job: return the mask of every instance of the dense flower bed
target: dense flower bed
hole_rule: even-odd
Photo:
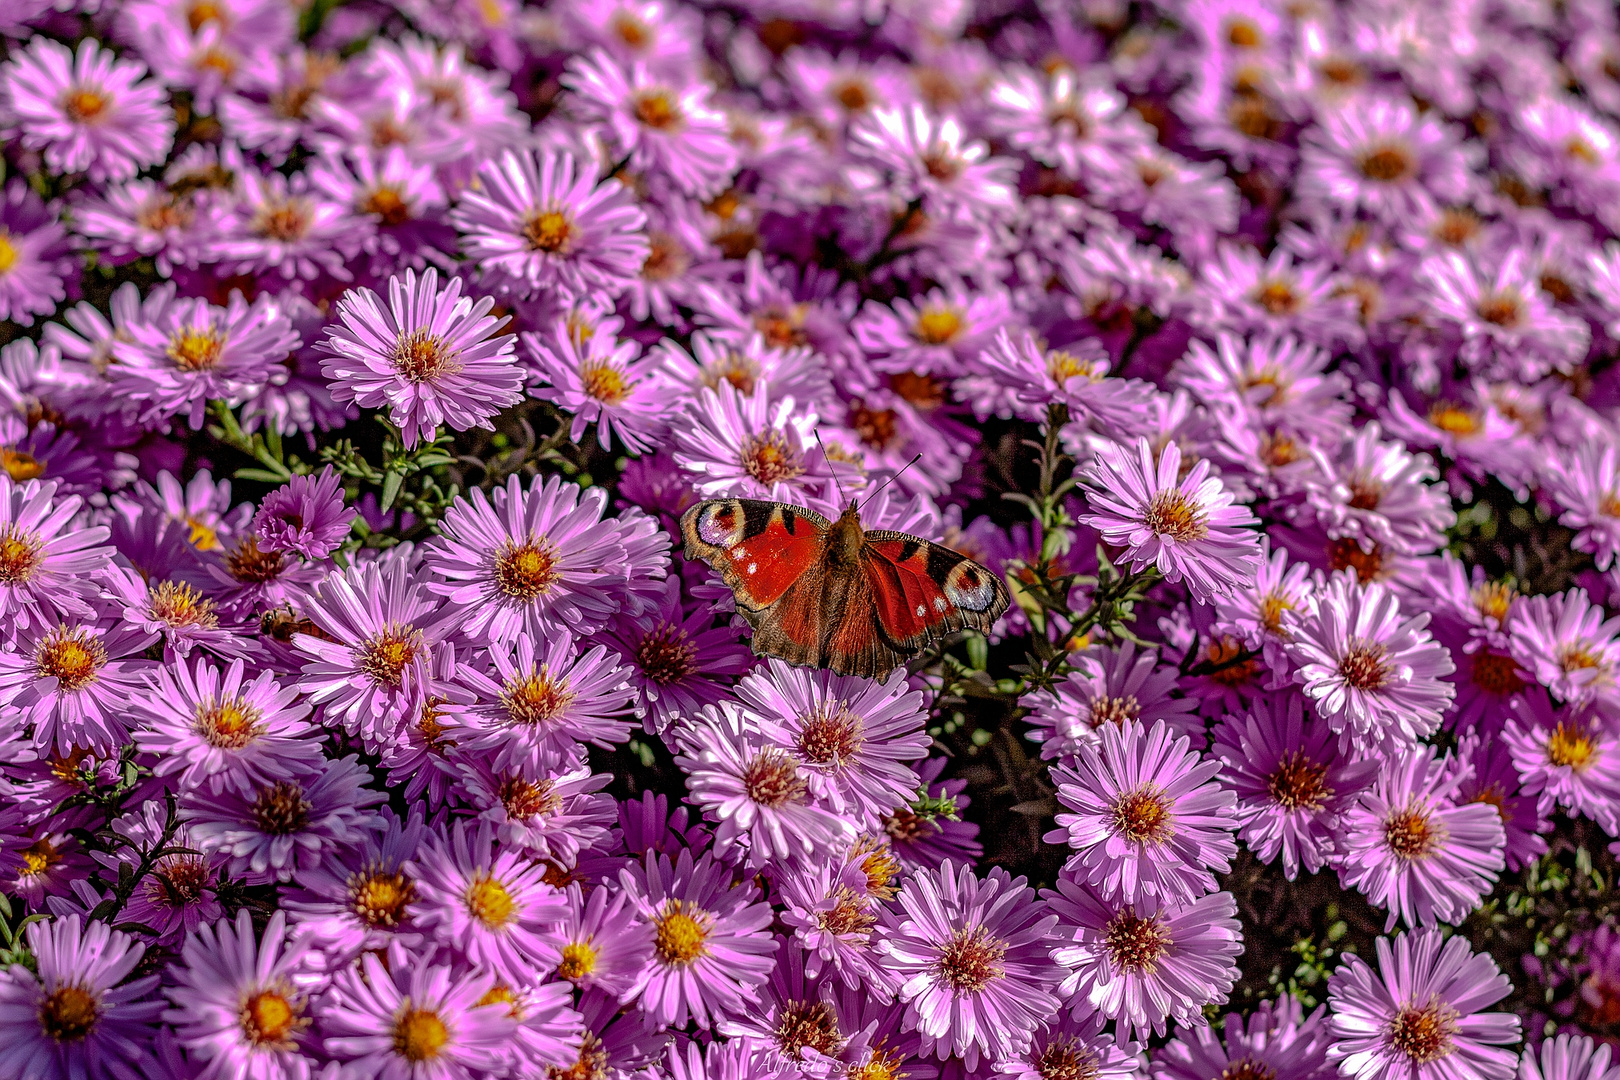
[[[1614,850],[1620,843],[1620,475],[1620,16],[1601,0],[749,0],[6,0],[0,28],[0,1078],[7,1080],[608,1080],[1127,1080],[1616,1080],[1620,993]],[[898,612],[918,625],[861,655],[873,678],[760,658],[732,586],[682,548],[681,515],[710,497],[783,501],[801,526],[858,505],[862,525],[941,542],[1004,581],[1012,603],[988,632],[928,633],[952,598],[1002,596],[954,555],[895,541],[943,591],[805,608],[846,644]],[[783,622],[757,640],[781,653],[808,631]],[[772,557],[810,570],[815,544]]]

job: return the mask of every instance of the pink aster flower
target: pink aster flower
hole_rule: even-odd
[[[0,476],[0,621],[11,631],[51,625],[68,616],[87,616],[92,612],[87,599],[94,594],[93,577],[109,564],[114,550],[105,544],[110,532],[106,527],[76,523],[84,503],[78,495],[59,494],[59,484],[53,481],[15,483],[8,473]]]
[[[936,116],[920,103],[904,107],[875,109],[851,124],[847,146],[851,156],[883,173],[883,191],[903,201],[920,200],[930,213],[946,216],[958,213],[984,217],[1012,206],[1017,163],[1012,157],[992,157],[985,141],[969,138],[961,120],[952,115]]]
[[[595,294],[618,295],[640,271],[650,252],[644,230],[646,218],[627,187],[617,179],[598,180],[590,168],[569,153],[510,152],[485,162],[479,171],[480,187],[464,192],[450,220],[465,234],[464,249],[491,285],[520,298],[554,295],[558,303],[567,303]]]
[[[416,962],[401,949],[387,953],[387,962],[372,953],[364,956],[358,964],[339,973],[321,1006],[323,1050],[354,1074],[388,1080],[472,1080],[506,1068],[516,1025],[507,1002],[488,999],[496,981],[495,972],[474,970],[455,976],[450,966]]]
[[[1493,378],[1506,377],[1528,382],[1554,371],[1567,371],[1587,355],[1591,332],[1586,321],[1556,308],[1531,275],[1522,249],[1516,248],[1486,265],[1459,252],[1432,256],[1421,267],[1420,280],[1432,290],[1425,307],[1433,318],[1461,339],[1459,356],[1465,364]]]
[[[1332,538],[1354,537],[1365,549],[1375,544],[1403,554],[1426,554],[1443,545],[1445,531],[1456,522],[1445,483],[1433,483],[1439,474],[1428,454],[1409,454],[1401,442],[1381,440],[1381,428],[1375,420],[1345,439],[1331,456],[1318,447],[1313,453],[1321,474],[1306,481],[1307,497],[1317,521]]]
[[[361,842],[381,820],[372,808],[386,799],[385,793],[365,787],[373,778],[356,756],[323,762],[319,772],[257,785],[251,792],[193,790],[181,799],[181,820],[188,822],[199,849],[206,854],[217,852],[230,857],[229,876],[246,878],[253,884],[290,880],[298,870],[317,867],[341,846]]]
[[[621,340],[599,331],[582,343],[562,323],[547,335],[524,335],[535,361],[539,385],[532,393],[537,399],[550,401],[573,416],[569,438],[580,442],[590,424],[595,423],[598,445],[607,450],[616,441],[627,454],[643,454],[654,448],[663,435],[668,399],[654,376],[662,361],[654,354],[636,358],[641,346],[632,340]]]
[[[236,171],[237,197],[220,224],[220,235],[208,246],[211,256],[240,274],[263,275],[268,281],[291,285],[324,278],[346,281],[352,278],[348,261],[363,248],[371,222],[314,190],[306,173],[294,173],[290,178],[277,172],[263,172],[251,167]]]
[[[1303,198],[1318,200],[1339,209],[1358,208],[1386,221],[1397,222],[1419,217],[1439,205],[1467,203],[1473,183],[1470,157],[1453,130],[1431,111],[1420,113],[1407,98],[1361,94],[1322,114],[1319,125],[1309,128],[1303,138],[1299,192]]]
[[[1577,704],[1615,700],[1617,675],[1620,671],[1620,616],[1606,619],[1604,609],[1590,602],[1586,590],[1577,588],[1558,595],[1525,597],[1519,605],[1512,624],[1509,647],[1513,658],[1553,695],[1563,701]]]
[[[987,126],[1011,147],[1050,167],[1063,169],[1068,175],[1085,180],[1106,180],[1122,170],[1128,152],[1153,138],[1144,125],[1127,110],[1125,98],[1107,78],[1088,78],[1067,65],[1049,73],[1027,68],[1012,67],[989,88]]]
[[[98,622],[73,619],[50,626],[36,621],[16,635],[0,653],[0,702],[21,713],[32,727],[35,744],[69,754],[76,746],[104,752],[129,740],[128,703],[144,685],[144,676],[155,665],[140,655],[155,638]]]
[[[1307,874],[1315,874],[1331,858],[1339,818],[1381,765],[1376,757],[1359,758],[1340,753],[1336,737],[1325,722],[1305,712],[1301,695],[1285,692],[1280,700],[1257,699],[1247,716],[1228,716],[1215,729],[1212,751],[1224,764],[1220,778],[1237,794],[1238,837],[1266,864],[1281,855],[1284,875],[1292,881],[1302,865]]]
[[[1458,805],[1455,797],[1463,774],[1450,756],[1438,757],[1433,747],[1419,746],[1389,759],[1340,820],[1336,859],[1342,885],[1362,891],[1373,904],[1388,908],[1386,932],[1400,919],[1410,927],[1461,922],[1480,902],[1504,868],[1505,833],[1496,808],[1479,802]]]
[[[1194,292],[1191,316],[1194,325],[1212,334],[1224,330],[1247,336],[1258,332],[1275,337],[1292,333],[1312,343],[1331,348],[1341,342],[1358,340],[1362,334],[1356,299],[1342,290],[1342,280],[1331,263],[1320,259],[1300,261],[1280,245],[1268,257],[1251,248],[1224,241],[1218,245],[1214,256],[1201,267],[1200,288]]]
[[[322,718],[369,742],[386,743],[398,729],[418,716],[430,689],[433,656],[450,629],[441,605],[415,576],[406,557],[355,564],[331,574],[305,600],[300,608],[321,634],[296,633],[292,644],[305,658],[298,686],[321,711]]]
[[[166,1011],[163,1019],[174,1027],[176,1039],[192,1061],[203,1063],[196,1080],[306,1080],[318,1069],[317,1038],[310,1025],[313,1018],[309,998],[312,980],[304,964],[307,942],[288,942],[283,911],[272,913],[261,937],[256,943],[251,912],[244,907],[233,920],[202,927],[186,942],[165,993],[174,1006]]]
[[[1222,768],[1219,760],[1205,760],[1161,720],[1147,728],[1137,720],[1102,726],[1100,746],[1081,746],[1071,763],[1059,763],[1052,771],[1059,801],[1068,812],[1056,815],[1057,828],[1043,838],[1049,843],[1066,843],[1074,850],[1065,869],[1105,897],[1118,896],[1129,902],[1145,896],[1160,896],[1169,900],[1188,899],[1215,888],[1212,870],[1226,871],[1237,848],[1230,832],[1236,825],[1233,794],[1213,780]]]
[[[543,935],[547,955],[546,965],[557,977],[584,992],[599,990],[613,997],[622,997],[629,992],[652,959],[655,944],[655,927],[640,917],[628,894],[606,885],[592,889],[587,895],[575,884],[566,889],[567,913]]]
[[[630,567],[621,531],[603,520],[608,495],[600,487],[585,490],[558,477],[532,479],[526,491],[516,474],[488,495],[476,488],[448,509],[440,526],[442,537],[425,548],[424,563],[440,580],[428,583],[427,588],[445,598],[461,623],[460,632],[475,640],[509,644],[523,631],[533,640],[546,640],[559,629],[582,635],[599,629],[620,607],[616,592]]]
[[[1253,583],[1259,562],[1258,537],[1246,527],[1257,521],[1210,472],[1210,463],[1202,458],[1181,478],[1182,451],[1174,440],[1167,442],[1155,461],[1147,438],[1140,438],[1133,454],[1125,446],[1105,441],[1084,476],[1091,513],[1082,516],[1080,522],[1098,530],[1107,542],[1123,546],[1134,573],[1152,565],[1171,583],[1185,580],[1195,599],[1205,603]]]
[[[7,182],[0,200],[0,317],[31,327],[36,315],[49,316],[66,297],[66,281],[78,275],[65,230],[56,215],[22,179],[14,178]]]
[[[666,174],[684,194],[708,197],[723,188],[737,165],[737,152],[730,142],[726,118],[709,105],[709,86],[695,79],[663,80],[638,62],[626,69],[599,48],[570,60],[563,84],[574,94],[573,104],[582,119],[603,123],[617,145],[617,156],[628,156],[631,169]]]
[[[980,879],[970,866],[946,862],[940,869],[911,876],[898,896],[899,910],[884,908],[880,950],[901,984],[898,997],[907,1006],[902,1030],[919,1032],[921,1057],[960,1058],[971,1070],[981,1057],[999,1060],[1027,1049],[1037,1024],[1051,1015],[1058,1003],[1052,991],[1064,974],[1050,956],[1057,920],[1022,877],[1014,878],[998,867]]]
[[[1068,970],[1056,993],[1076,1021],[1113,1021],[1116,1038],[1129,1039],[1165,1032],[1167,1019],[1187,1028],[1205,1024],[1204,1007],[1225,1002],[1239,974],[1235,962],[1244,947],[1234,899],[1229,892],[1213,892],[1186,903],[1166,903],[1147,896],[1134,903],[1106,899],[1065,875],[1043,897],[1060,921],[1053,934],[1061,943],[1051,951],[1054,960]]]
[[[875,997],[890,997],[898,987],[898,979],[877,947],[880,939],[878,925],[884,903],[893,898],[901,864],[883,842],[861,837],[846,851],[835,851],[780,878],[783,908],[779,917],[791,933],[791,939],[802,952],[805,974],[812,979],[824,978]]]
[[[163,665],[152,672],[150,689],[133,697],[129,707],[139,725],[132,738],[139,750],[156,756],[153,775],[175,777],[181,790],[203,787],[216,794],[230,788],[245,796],[282,779],[319,773],[323,764],[315,726],[308,721],[311,706],[300,700],[297,685],[281,684],[271,670],[248,679],[243,660],[237,658],[223,671],[204,656],[190,663],[183,661]]]
[[[904,671],[896,671],[884,682],[793,667],[774,659],[764,669],[743,677],[734,690],[737,699],[765,739],[789,753],[814,798],[836,813],[846,815],[868,831],[879,828],[883,816],[911,803],[917,794],[917,781],[909,764],[926,756],[932,739],[924,730],[927,712],[923,695],[910,687]]]
[[[690,1020],[703,1030],[748,1008],[759,999],[759,989],[773,971],[776,942],[768,929],[773,916],[770,904],[759,902],[757,888],[748,878],[734,883],[732,870],[707,853],[695,859],[690,849],[683,849],[676,860],[653,853],[620,871],[622,887],[654,930],[653,958],[629,990],[625,1000],[636,1000],[647,1022],[663,1026],[683,1026]]]
[[[154,993],[161,978],[156,974],[129,979],[147,950],[129,935],[112,930],[107,923],[73,916],[28,924],[23,934],[34,963],[31,968],[15,962],[0,975],[0,1072],[20,1078],[116,1077],[123,1080],[152,1075],[151,1045],[163,1004]]]
[[[532,973],[544,960],[543,929],[563,916],[566,908],[562,895],[542,880],[546,867],[516,850],[497,849],[493,830],[486,822],[473,826],[459,821],[445,836],[431,835],[404,869],[414,878],[418,902],[412,912],[425,933],[477,964],[485,965],[510,985],[524,985],[532,981]]]
[[[122,60],[91,37],[80,42],[76,53],[57,41],[37,35],[0,70],[0,121],[27,150],[43,151],[46,166],[56,173],[84,172],[95,182],[128,180],[142,168],[164,161],[174,138],[174,121],[166,105],[163,85],[154,80],[143,80],[147,67],[134,60]]]
[[[799,493],[830,494],[835,491],[834,467],[813,439],[818,419],[817,413],[800,409],[792,397],[773,400],[765,383],[757,383],[750,394],[743,394],[727,381],[687,402],[683,415],[674,424],[674,460],[701,496],[733,495],[780,500]]]
[[[1358,955],[1347,955],[1329,979],[1329,1058],[1338,1063],[1341,1074],[1354,1080],[1383,1080],[1394,1075],[1414,1080],[1510,1080],[1514,1076],[1521,1025],[1517,1015],[1480,1011],[1508,994],[1513,986],[1489,955],[1472,953],[1466,936],[1445,937],[1439,930],[1427,929],[1376,940],[1377,971]]]
[[[1237,1013],[1226,1014],[1220,1029],[1208,1024],[1179,1029],[1174,1037],[1153,1055],[1153,1080],[1208,1080],[1213,1077],[1263,1076],[1286,1077],[1295,1080],[1330,1080],[1334,1070],[1327,1060],[1326,1007],[1319,1007],[1307,1018],[1299,1001],[1286,993],[1274,1000],[1264,1000],[1247,1019]]]
[[[1042,421],[1050,404],[1064,404],[1073,418],[1093,420],[1105,429],[1118,429],[1129,424],[1133,414],[1141,410],[1153,393],[1152,385],[1136,379],[1108,378],[1110,360],[1100,341],[1091,338],[1059,349],[1049,349],[1029,330],[1015,335],[1002,327],[991,345],[980,353],[975,364],[976,372],[956,381],[957,396],[971,400],[975,414],[982,419],[992,414]]]
[[[1553,455],[1546,461],[1542,473],[1542,487],[1562,509],[1560,523],[1578,532],[1570,545],[1577,550],[1591,552],[1598,570],[1608,569],[1620,547],[1620,449],[1613,441],[1579,446],[1571,456]]]
[[[827,852],[833,845],[853,839],[854,825],[814,801],[806,772],[793,755],[768,741],[752,716],[729,700],[708,708],[677,730],[678,764],[686,773],[690,801],[715,822],[715,852],[722,858],[741,860],[755,870],[773,863],[790,864]]]
[[[1525,795],[1536,797],[1539,814],[1547,817],[1556,808],[1598,820],[1608,832],[1620,832],[1620,739],[1611,722],[1599,713],[1580,706],[1554,707],[1544,691],[1532,690],[1514,705],[1515,716],[1509,719],[1499,738],[1508,751]]]
[[[433,438],[440,424],[459,430],[488,426],[489,418],[520,400],[524,374],[513,352],[514,335],[490,336],[506,322],[489,314],[495,299],[463,297],[461,278],[452,278],[440,292],[437,271],[431,267],[418,277],[413,269],[390,279],[387,310],[376,292],[363,288],[347,291],[337,305],[339,325],[331,327],[321,347],[330,355],[321,364],[337,402],[352,401],[364,408],[386,408],[407,449]]]
[[[1137,720],[1147,723],[1164,720],[1174,735],[1202,736],[1203,728],[1196,715],[1198,703],[1195,699],[1171,696],[1180,683],[1176,668],[1160,664],[1158,651],[1138,651],[1135,643],[1125,640],[1117,646],[1097,645],[1076,653],[1070,669],[1052,690],[1041,690],[1029,695],[1024,704],[1031,710],[1029,739],[1040,745],[1042,759],[1064,759],[1076,753],[1082,745],[1098,746],[1101,726]]]
[[[1483,803],[1496,809],[1501,818],[1505,834],[1505,860],[1508,871],[1517,871],[1539,859],[1549,849],[1544,834],[1551,831],[1552,823],[1540,805],[1539,792],[1524,782],[1515,757],[1515,746],[1510,736],[1484,737],[1476,733],[1465,736],[1459,741],[1458,754],[1460,765],[1469,771],[1455,793],[1458,803]]]
[[[1296,667],[1295,677],[1318,712],[1339,735],[1343,746],[1365,752],[1406,747],[1436,731],[1456,691],[1444,678],[1455,670],[1448,651],[1429,636],[1427,612],[1404,618],[1399,599],[1389,587],[1380,583],[1358,584],[1348,574],[1338,573],[1328,580],[1309,611],[1285,617],[1293,639],[1286,648]]]
[[[1013,315],[1005,293],[972,290],[959,286],[935,289],[912,300],[897,298],[886,305],[870,299],[850,326],[853,334],[876,370],[890,374],[911,372],[943,378],[967,374]]]
[[[1613,1048],[1609,1044],[1595,1042],[1590,1036],[1565,1033],[1542,1041],[1539,1050],[1527,1048],[1522,1055],[1519,1066],[1518,1080],[1604,1080],[1615,1072],[1610,1065]]]
[[[200,429],[210,400],[237,405],[286,377],[283,361],[301,342],[285,311],[267,295],[250,304],[235,291],[224,309],[198,297],[175,299],[153,318],[128,326],[125,337],[114,345],[114,392],[139,408],[142,424],[154,425],[170,416],[184,416],[193,430]]]
[[[292,551],[310,560],[320,560],[332,553],[349,534],[353,515],[345,506],[342,478],[328,465],[317,474],[296,475],[286,484],[264,497],[254,518],[253,526],[261,552]]]

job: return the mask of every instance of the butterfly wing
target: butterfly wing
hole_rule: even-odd
[[[829,523],[825,518],[809,510],[783,503],[743,499],[705,500],[687,510],[680,523],[687,558],[701,558],[719,571],[746,617],[775,605],[805,573],[818,565]]]
[[[1011,601],[1005,584],[987,568],[947,547],[897,532],[868,531],[861,558],[871,597],[872,618],[894,649],[910,653],[953,632],[969,628],[988,632]]]

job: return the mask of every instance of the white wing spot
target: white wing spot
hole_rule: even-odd
[[[918,605],[916,613],[919,617],[926,616],[926,607],[922,605]]]
[[[756,572],[757,568],[757,563],[750,563],[747,568],[747,572],[751,574]]]
[[[942,597],[936,597],[933,602],[936,610],[943,613],[947,608],[947,601]],[[919,608],[919,614],[922,614],[922,610]]]

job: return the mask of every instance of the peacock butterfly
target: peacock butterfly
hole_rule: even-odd
[[[987,632],[1010,603],[1005,584],[983,566],[944,546],[900,532],[864,530],[853,500],[835,523],[803,507],[744,498],[703,501],[687,510],[680,523],[687,558],[701,558],[719,571],[753,630],[754,653],[844,673],[879,678],[935,640],[967,627]]]

